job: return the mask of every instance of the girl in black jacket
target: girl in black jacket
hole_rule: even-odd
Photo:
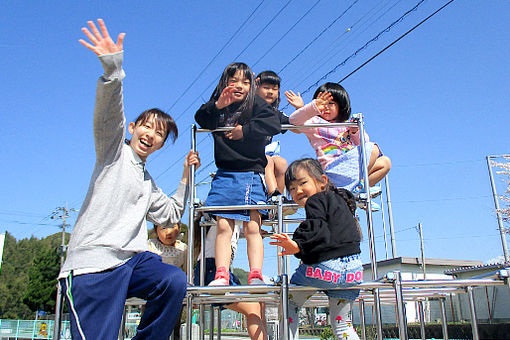
[[[348,191],[331,186],[318,161],[314,159],[308,158],[295,161],[288,168],[285,175],[285,184],[293,199],[299,205],[305,208],[306,214],[306,220],[299,225],[294,234],[292,240],[287,234],[274,234],[271,238],[277,240],[269,244],[281,246],[285,249],[277,255],[294,255],[301,259],[301,263],[291,279],[291,283],[319,288],[325,292],[329,301],[331,326],[338,339],[359,339],[351,323],[351,311],[353,302],[359,294],[359,290],[353,289],[339,290],[339,288],[354,286],[362,282],[363,270],[360,255],[361,232],[357,221],[354,216],[355,208],[354,196]],[[310,292],[293,292],[289,302],[290,329],[293,339],[296,334],[299,322],[298,317],[298,312],[309,296]]]
[[[215,162],[218,170],[211,184],[211,189],[205,202],[205,206],[227,206],[265,204],[267,198],[262,178],[267,161],[264,151],[267,136],[278,134],[281,128],[279,120],[274,111],[263,99],[255,95],[255,87],[253,73],[245,63],[231,63],[224,71],[210,101],[202,105],[195,115],[195,119],[202,128],[214,130],[220,127],[234,127],[228,132],[213,131]],[[263,260],[263,244],[260,232],[261,216],[266,211],[253,210],[234,210],[209,212],[217,218],[217,234],[215,246],[216,274],[210,285],[228,285],[231,250],[230,243],[235,220],[243,221],[243,231],[246,238],[250,271],[248,280],[250,284],[263,284],[262,270]]]

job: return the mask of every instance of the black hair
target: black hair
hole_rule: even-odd
[[[135,121],[135,126],[143,124],[153,116],[157,125],[163,126],[165,132],[165,136],[163,142],[165,142],[170,134],[172,135],[172,142],[175,142],[178,136],[178,129],[176,124],[172,117],[168,114],[157,108],[153,108],[144,111],[139,115]]]
[[[321,182],[323,181],[322,175],[325,175],[324,171],[320,164],[316,159],[310,158],[304,158],[297,160],[293,161],[288,167],[285,173],[285,184],[288,191],[291,183],[297,179],[296,176],[297,171],[302,169],[306,171],[309,175],[309,176],[318,181]],[[326,186],[326,190],[333,188],[328,179],[328,185]]]
[[[340,84],[328,82],[320,86],[315,92],[313,96],[314,100],[321,92],[330,92],[333,97],[334,102],[338,103],[338,115],[336,119],[337,122],[344,122],[348,120],[351,113],[351,109],[350,100],[347,92]]]
[[[318,181],[322,182],[323,180],[322,175],[325,175],[325,173],[319,162],[315,159],[311,158],[305,158],[294,161],[290,164],[287,169],[285,175],[285,184],[288,191],[291,183],[297,179],[296,176],[297,171],[302,169],[307,172],[309,176]],[[337,188],[328,180],[325,190],[330,190],[334,191],[341,196],[346,203],[353,216],[355,216],[356,204],[353,194],[349,191],[345,189],[341,188]],[[361,230],[358,225],[359,232],[362,236]]]
[[[174,224],[171,224],[173,225],[171,226],[176,225],[179,227],[180,230],[182,227],[182,222],[178,221],[180,222],[178,222]],[[157,236],[157,229],[158,225],[157,224],[153,224],[153,229]]]
[[[256,89],[254,82],[253,72],[247,64],[240,62],[235,62],[228,65],[223,72],[217,86],[211,96],[210,100],[217,101],[222,92],[228,85],[229,78],[234,76],[237,71],[241,71],[244,77],[250,81],[250,89],[245,99],[239,105],[231,105],[226,108],[229,114],[239,114],[239,117],[236,123],[242,124],[246,123],[250,120],[252,112]]]
[[[277,85],[279,89],[281,80],[279,76],[273,71],[267,70],[269,71],[264,71],[260,73],[255,77],[257,81],[257,86],[264,84]],[[280,95],[280,91],[278,89],[278,96],[276,100],[272,103],[271,104],[272,107],[278,109],[281,99]]]

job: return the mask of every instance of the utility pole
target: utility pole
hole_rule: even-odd
[[[55,211],[52,214],[51,219],[62,219],[62,241],[60,249],[60,269],[63,266],[65,258],[66,247],[65,240],[65,229],[68,224],[66,224],[66,220],[69,216],[69,211],[78,211],[72,208],[70,209],[67,208],[67,201],[64,207],[57,207]],[[60,339],[60,334],[61,326],[60,322],[56,322],[61,320],[61,316],[63,312],[63,296],[61,286],[58,282],[57,285],[57,293],[55,311],[55,321],[53,333],[53,339]]]
[[[421,258],[423,274],[423,280],[426,280],[426,268],[424,250],[424,245],[422,227],[421,223],[418,223],[417,229],[419,233],[420,239],[421,254]],[[429,320],[430,312],[430,308],[428,300],[428,298],[425,298],[425,320]],[[419,304],[417,304],[419,308],[423,309],[423,305]]]
[[[500,211],[499,200],[494,181],[492,170],[491,158],[496,158],[500,157],[505,158],[510,156],[510,155],[503,155],[501,156],[486,156],[487,163],[492,190],[493,194],[493,198],[496,210],[496,212],[500,234],[501,243],[502,243],[503,254],[505,263],[510,262],[510,258],[508,249],[507,244],[505,228],[504,229],[502,217]]]
[[[423,273],[423,279],[426,280],[426,267],[425,262],[424,247],[423,238],[422,227],[421,223],[418,223],[417,230],[419,234],[420,238],[421,250],[421,258]]]

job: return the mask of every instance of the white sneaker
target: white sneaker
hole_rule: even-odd
[[[227,286],[229,285],[229,281],[225,278],[219,278],[212,281],[207,285],[210,286]]]
[[[264,285],[266,284],[262,279],[258,278],[251,278],[253,279],[249,279],[248,284],[251,285]]]

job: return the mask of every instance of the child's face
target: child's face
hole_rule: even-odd
[[[338,116],[339,112],[339,107],[337,103],[333,101],[330,101],[325,107],[325,108],[322,113],[321,117],[324,119],[328,121],[335,121]]]
[[[162,228],[161,226],[157,226],[157,234],[158,238],[164,245],[171,246],[175,245],[178,236],[180,231],[179,224],[174,225],[167,228]]]
[[[269,104],[271,104],[277,100],[279,92],[279,86],[275,84],[275,85],[267,83],[262,83],[264,84],[260,84],[257,88],[257,94],[262,98]]]
[[[228,78],[228,86],[234,86],[235,91],[233,92],[234,102],[241,102],[245,100],[249,92],[251,84],[250,79],[245,77],[244,72],[239,69],[233,76]]]
[[[288,189],[295,203],[302,207],[304,207],[309,197],[310,197],[317,193],[325,190],[327,183],[327,177],[323,174],[320,181],[310,176],[308,172],[304,169],[298,169],[296,172],[296,180],[292,181]]]
[[[136,152],[144,162],[150,154],[159,149],[164,145],[164,140],[166,133],[166,131],[163,125],[157,123],[153,115],[144,122],[140,122],[136,125],[132,122],[128,125],[128,130],[132,135],[130,143],[131,148]]]

